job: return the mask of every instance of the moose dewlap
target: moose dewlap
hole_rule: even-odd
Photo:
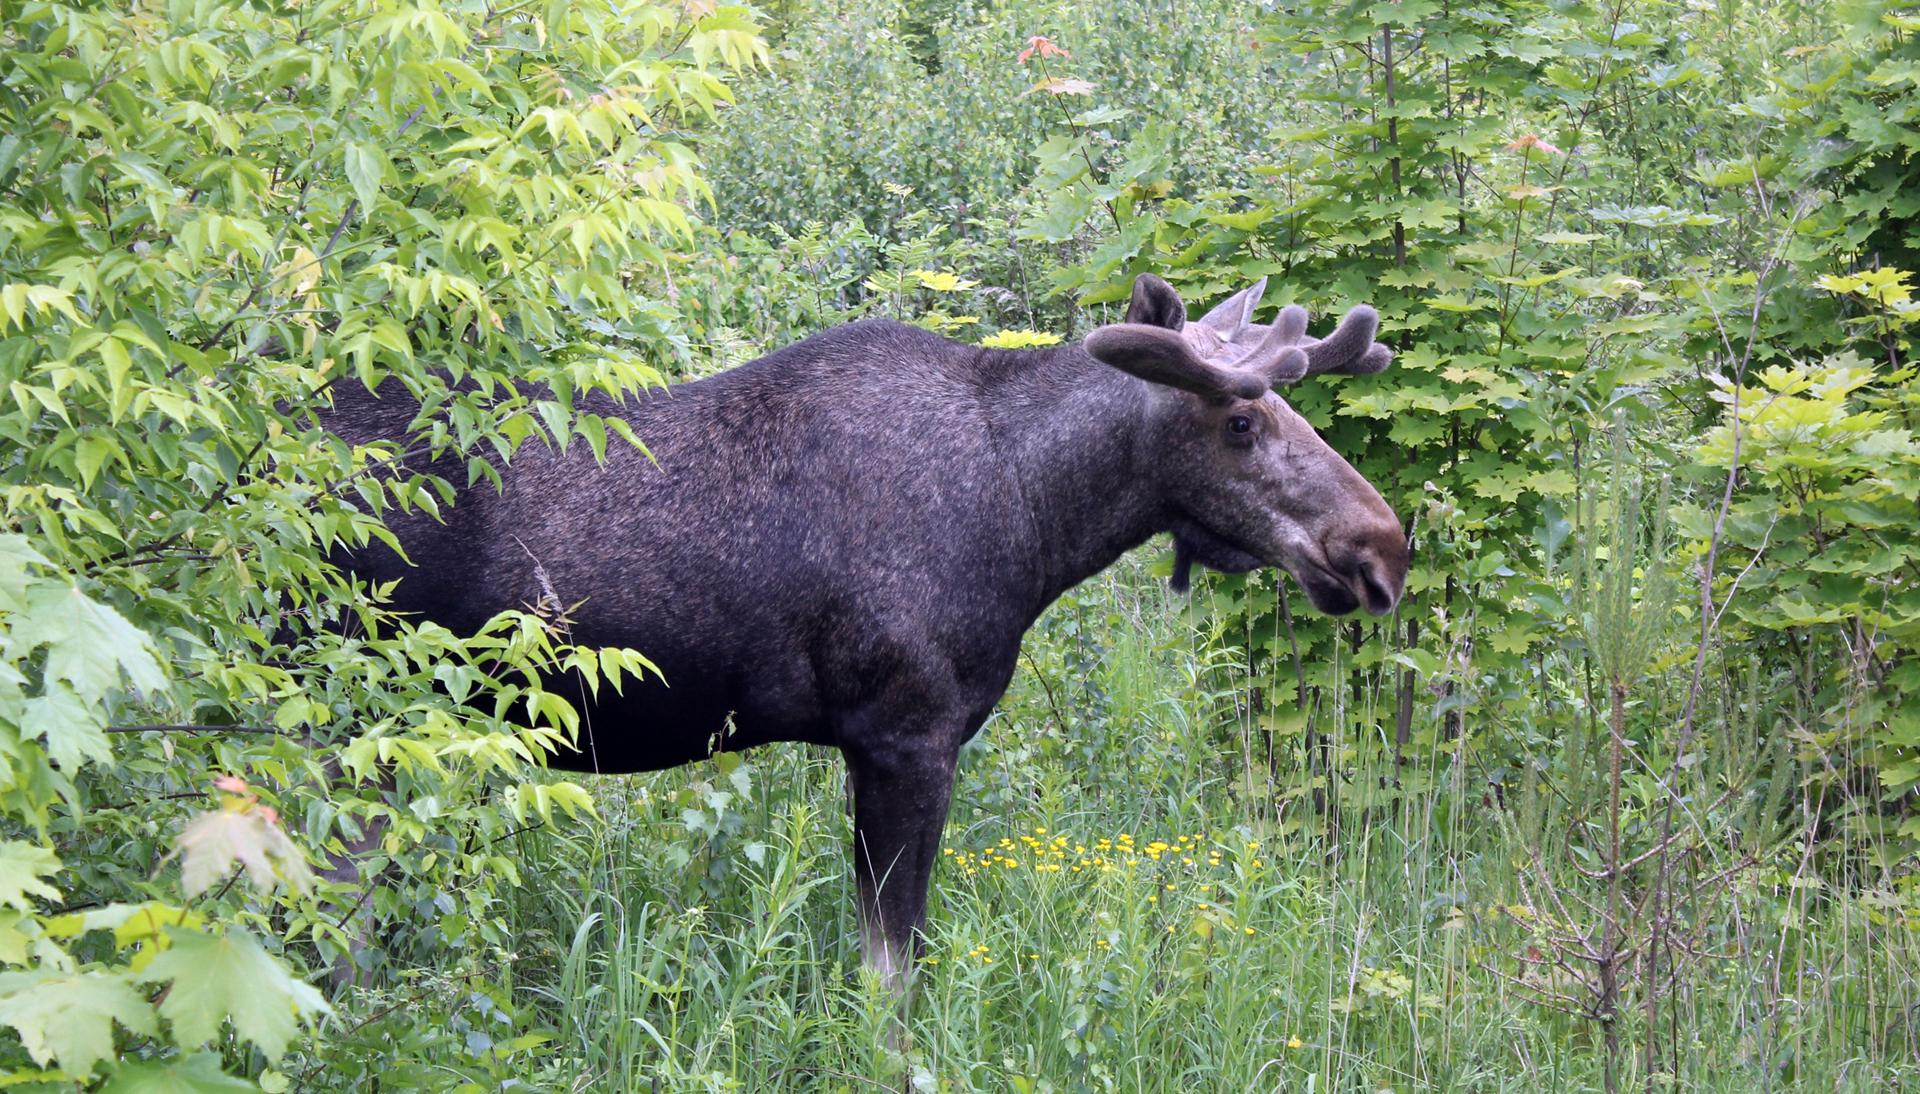
[[[587,400],[585,410],[626,419],[653,455],[616,447],[600,465],[585,448],[525,450],[501,470],[502,489],[482,483],[462,491],[442,523],[414,512],[388,519],[412,563],[380,545],[342,556],[342,563],[372,581],[398,581],[393,608],[466,631],[502,610],[553,600],[568,605],[575,642],[640,649],[665,677],[588,703],[577,748],[555,762],[584,771],[652,770],[778,740],[837,746],[849,763],[862,934],[869,963],[898,983],[907,975],[948,803],[958,748],[978,730],[1009,683],[1023,634],[1053,599],[1160,531],[1174,534],[1180,585],[1194,562],[1227,572],[1283,566],[1323,612],[1390,612],[1402,592],[1409,556],[1401,525],[1378,493],[1272,390],[1321,372],[1376,372],[1389,362],[1372,308],[1356,307],[1325,340],[1308,337],[1306,312],[1289,306],[1269,326],[1251,322],[1265,282],[1244,289],[1192,324],[1177,293],[1158,277],[1140,276],[1124,321],[1096,329],[1083,344],[1025,351],[981,349],[891,321],[863,321],[824,332],[722,374],[627,403]],[[392,384],[340,391],[326,425],[353,443],[402,438],[419,408]],[[406,468],[464,482],[464,463],[452,455]]]

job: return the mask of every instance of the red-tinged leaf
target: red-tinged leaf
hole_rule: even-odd
[[[175,842],[182,864],[182,889],[190,898],[222,880],[237,863],[245,868],[252,883],[265,890],[281,882],[294,892],[302,891],[312,878],[303,854],[266,811],[255,809],[224,809],[200,814],[186,825]]]
[[[1523,152],[1538,150],[1549,155],[1559,155],[1563,154],[1561,150],[1538,135],[1533,133],[1528,133],[1511,142],[1506,146],[1508,151]]]
[[[1067,58],[1071,56],[1070,52],[1058,46],[1045,36],[1036,35],[1029,38],[1027,46],[1017,56],[1019,63],[1025,64],[1036,52],[1043,59],[1051,57]]]

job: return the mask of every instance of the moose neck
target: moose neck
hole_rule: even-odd
[[[1043,606],[1080,582],[1108,567],[1128,550],[1171,525],[1172,515],[1144,458],[1149,448],[1151,394],[1147,384],[1090,358],[1077,344],[1049,351],[996,353],[984,371],[1003,387],[985,402],[991,427],[1017,481],[1022,502],[1032,515]]]

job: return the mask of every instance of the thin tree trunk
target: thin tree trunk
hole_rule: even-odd
[[[1395,781],[1398,786],[1398,769],[1406,763],[1406,751],[1409,744],[1413,713],[1415,682],[1413,671],[1403,666],[1399,671],[1397,693],[1394,746]],[[1419,631],[1417,619],[1409,618],[1406,625],[1405,637],[1406,649],[1412,649],[1417,646]]]
[[[1622,890],[1621,805],[1626,689],[1624,682],[1615,680],[1610,686],[1609,849],[1607,864],[1607,905],[1599,966],[1601,1019],[1606,1034],[1605,1087],[1608,1094],[1616,1094],[1618,1087],[1618,1069],[1620,1052],[1618,990],[1619,952],[1622,947],[1620,912]]]
[[[1391,26],[1383,26],[1381,32],[1382,37],[1385,99],[1387,111],[1387,142],[1394,151],[1389,163],[1395,199],[1401,197],[1402,165],[1398,150],[1398,132],[1395,102],[1395,66]],[[1393,227],[1394,259],[1396,266],[1404,266],[1406,261],[1406,243],[1404,226],[1396,211]]]

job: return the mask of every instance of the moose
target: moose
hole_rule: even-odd
[[[659,769],[780,740],[838,747],[848,766],[861,940],[867,966],[901,991],[908,981],[961,746],[976,734],[1010,683],[1023,635],[1050,602],[1156,534],[1172,532],[1179,587],[1195,563],[1227,573],[1278,565],[1294,575],[1319,611],[1390,613],[1402,592],[1410,553],[1399,520],[1376,490],[1274,391],[1316,373],[1375,373],[1390,362],[1373,309],[1356,305],[1325,340],[1307,336],[1307,312],[1290,305],[1269,326],[1252,322],[1266,280],[1240,291],[1191,324],[1179,294],[1158,276],[1138,276],[1123,321],[1097,328],[1080,344],[1012,352],[967,345],[891,320],[864,320],[828,330],[721,374],[623,401],[601,397],[587,408],[625,419],[650,450],[610,449],[601,463],[581,449],[527,448],[501,470],[502,484],[466,487],[441,521],[416,512],[388,517],[407,557],[377,544],[346,553],[344,566],[372,582],[396,581],[391,608],[469,633],[498,611],[554,598],[568,604],[573,641],[641,650],[661,676],[588,701],[575,749],[555,756],[555,767],[611,774]],[[419,407],[393,383],[339,390],[323,422],[350,443],[403,439]],[[414,466],[456,480],[452,455],[444,466]]]

